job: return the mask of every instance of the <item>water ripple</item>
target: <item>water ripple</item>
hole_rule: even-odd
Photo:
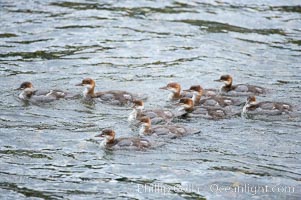
[[[300,187],[301,170],[300,165],[300,101],[300,40],[300,6],[298,1],[272,0],[236,1],[231,0],[213,1],[209,0],[199,1],[172,0],[162,1],[114,1],[99,2],[86,0],[72,1],[15,1],[3,0],[1,4],[0,67],[0,171],[0,198],[87,199],[162,199],[246,199],[250,198],[269,199],[296,199],[301,195],[299,189],[292,193],[266,193],[227,193],[217,194],[210,191],[210,185],[215,184],[234,187],[237,183],[257,186],[270,185],[280,185]],[[170,82],[178,81],[184,89],[199,83],[205,88],[218,88],[222,85],[213,81],[223,74],[232,74],[235,84],[246,83],[262,86],[270,90],[266,96],[257,97],[259,101],[272,100],[284,101],[293,104],[296,111],[292,116],[273,118],[262,117],[245,120],[240,117],[217,121],[202,119],[180,119],[177,123],[201,130],[200,134],[163,142],[158,139],[155,147],[147,151],[107,150],[100,147],[100,141],[94,136],[105,128],[115,128],[118,137],[130,137],[139,135],[128,126],[127,117],[132,110],[98,103],[90,103],[77,99],[56,101],[48,104],[24,103],[18,99],[19,91],[13,91],[24,81],[32,81],[36,89],[62,89],[74,94],[81,94],[83,89],[74,85],[86,77],[95,78],[97,91],[117,89],[148,95],[148,100],[145,104],[146,108],[173,108],[167,101],[168,93],[158,89]],[[173,188],[167,193],[137,191],[138,187],[152,187],[156,185]],[[180,189],[188,185],[196,186],[197,190],[189,191]]]

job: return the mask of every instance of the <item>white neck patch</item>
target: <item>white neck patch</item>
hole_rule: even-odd
[[[142,106],[138,106],[137,105],[136,110],[140,110],[140,111],[144,109],[144,108],[143,104]]]
[[[184,106],[180,106],[178,109],[178,111],[184,111],[185,109],[185,107]]]
[[[93,86],[89,84],[85,84],[84,86],[85,88],[83,92],[84,97],[86,97],[88,94],[92,87]]]
[[[139,135],[142,136],[144,135],[145,131],[146,128],[144,124],[142,124],[140,129],[139,130]]]
[[[174,93],[170,93],[168,96],[169,101],[170,100],[173,100],[174,98]]]
[[[223,81],[226,85],[230,85],[231,83],[231,81],[229,80],[225,81]]]
[[[30,99],[26,96],[32,92],[36,91],[35,90],[34,88],[27,88],[25,89],[19,94],[19,98],[23,100],[25,100]]]
[[[136,109],[132,109],[134,110],[129,114],[128,121],[131,122],[135,121],[137,117],[137,110]]]
[[[107,145],[108,141],[111,141],[113,137],[108,135],[107,134],[103,140],[100,145],[103,147],[105,147]]]
[[[247,111],[247,107],[248,109],[251,105],[251,103],[250,105],[247,101],[245,105],[244,105],[242,113],[246,113]]]
[[[170,87],[172,88],[167,88],[168,90],[169,91],[173,93],[177,93],[179,91],[175,88]]]
[[[193,92],[193,94],[192,99],[194,103],[198,103],[196,101],[199,96],[200,96],[198,92]]]

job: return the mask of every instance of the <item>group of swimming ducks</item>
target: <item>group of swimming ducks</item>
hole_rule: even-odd
[[[195,130],[191,128],[171,123],[177,118],[197,117],[216,120],[228,118],[235,116],[241,116],[246,117],[250,115],[275,115],[288,114],[292,111],[292,107],[289,103],[265,101],[257,103],[255,95],[261,95],[267,93],[266,89],[258,86],[243,84],[232,85],[233,81],[231,75],[222,75],[217,81],[225,83],[220,89],[204,89],[199,85],[193,85],[188,89],[182,91],[179,83],[173,82],[159,89],[170,91],[169,100],[176,102],[174,109],[156,109],[148,110],[144,109],[144,97],[124,91],[118,90],[114,90],[99,92],[95,92],[95,81],[90,78],[83,79],[83,81],[75,86],[82,86],[85,88],[83,92],[83,99],[90,101],[98,101],[105,103],[122,106],[132,106],[133,110],[128,116],[128,120],[131,126],[139,130],[139,137],[127,138],[115,138],[115,132],[111,129],[105,129],[99,134],[94,137],[104,138],[100,144],[107,148],[135,148],[142,149],[152,147],[152,142],[146,137],[156,137],[173,139],[200,132],[200,130]],[[41,91],[34,88],[31,82],[23,82],[18,89],[23,91],[19,94],[19,98],[24,101],[35,103],[51,102],[63,98],[67,99],[74,98],[79,95],[72,95],[61,90],[53,90]],[[248,98],[244,103],[240,98]]]

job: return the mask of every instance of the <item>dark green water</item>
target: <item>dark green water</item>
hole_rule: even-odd
[[[301,64],[301,1],[272,0],[238,1],[170,1],[83,1],[13,1],[1,0],[0,5],[0,194],[0,199],[162,199],[298,199],[301,195],[300,120],[244,120],[240,118],[218,121],[210,121],[203,119],[193,120],[185,125],[202,129],[202,133],[171,141],[164,146],[146,151],[104,151],[94,140],[94,135],[104,128],[110,127],[115,129],[119,137],[134,135],[128,126],[127,115],[131,110],[101,104],[87,105],[78,100],[64,100],[39,106],[25,105],[17,99],[18,93],[12,90],[24,81],[32,81],[36,88],[58,88],[74,92],[82,92],[75,86],[84,76],[96,79],[98,90],[121,89],[150,95],[146,108],[165,107],[167,93],[157,89],[169,82],[176,81],[187,87],[193,84],[201,84],[204,88],[221,87],[213,80],[226,73],[232,74],[236,83],[250,83],[268,88],[272,92],[266,97],[259,97],[258,100],[274,100],[285,101],[295,105],[300,104]],[[252,191],[238,192],[221,190],[227,187],[239,186],[244,187],[266,186],[273,188],[293,187],[295,191],[257,192]],[[157,190],[150,190],[156,186]]]

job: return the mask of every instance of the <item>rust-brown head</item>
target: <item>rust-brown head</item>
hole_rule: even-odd
[[[179,105],[185,109],[185,110],[190,111],[193,109],[194,103],[193,105],[193,100],[190,98],[182,98],[178,104]]]
[[[114,130],[110,129],[105,129],[102,131],[103,132],[99,134],[94,137],[98,137],[105,138],[108,142],[112,141],[110,142],[114,141],[115,135],[115,134]]]
[[[139,131],[139,135],[143,135],[151,132],[151,119],[149,117],[145,116],[141,118],[140,119],[140,123],[139,121],[140,126],[141,126]]]
[[[143,126],[147,126],[148,128],[151,124],[151,119],[149,117],[145,116],[146,117],[142,117],[140,120],[140,124]]]
[[[32,83],[30,82],[23,82],[20,86],[20,87],[16,89],[18,90],[24,90],[29,88],[32,89],[33,87]]]
[[[168,85],[160,88],[161,89],[162,89],[170,91],[173,93],[180,93],[181,89],[181,87],[179,83],[173,82],[168,84],[166,84]]]
[[[185,91],[194,93],[201,96],[203,93],[203,88],[199,85],[194,85],[190,87],[191,88],[187,90],[183,90]]]
[[[95,81],[93,79],[89,78],[84,78],[86,79],[83,79],[81,83],[77,84],[76,85],[76,86],[80,86],[93,87],[95,86]]]
[[[247,103],[250,104],[255,104],[256,102],[256,97],[254,96],[249,96],[247,99]]]
[[[132,102],[133,106],[131,106],[135,109],[141,110],[144,109],[144,102],[141,100],[133,100]]]
[[[228,86],[232,85],[232,81],[233,81],[231,76],[229,75],[222,75],[220,78],[220,79],[214,81],[223,82],[224,82],[226,86]]]
[[[85,91],[84,89],[83,94],[86,98],[88,96],[92,96],[94,95],[95,81],[93,79],[89,78],[84,78],[86,79],[83,79],[81,83],[75,85],[78,86],[83,86],[85,87]]]

